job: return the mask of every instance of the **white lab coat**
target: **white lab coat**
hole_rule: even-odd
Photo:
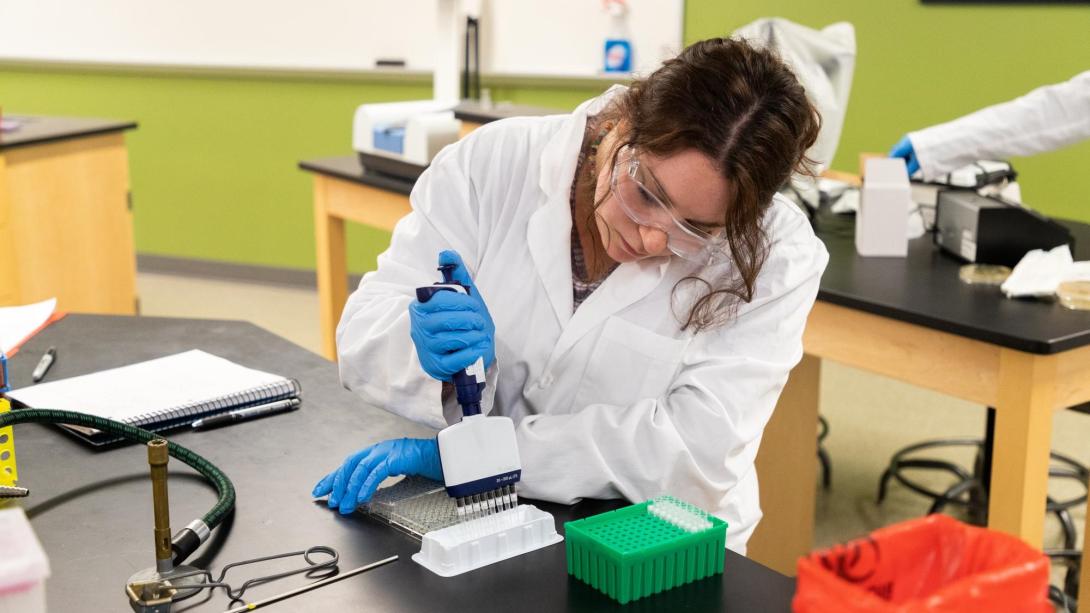
[[[1076,76],[1067,82],[1041,87],[1017,99],[983,109],[958,119],[909,134],[925,180],[935,180],[958,168],[982,159],[1005,159],[1015,156],[1025,156],[1050,151],[1090,138],[1090,70]]]
[[[496,363],[490,371],[486,408],[514,419],[524,473],[519,488],[522,496],[567,503],[583,498],[625,498],[637,502],[666,492],[708,509],[729,522],[727,545],[740,553],[761,515],[754,464],[762,433],[790,370],[802,356],[801,335],[829,256],[801,212],[778,196],[764,218],[772,249],[759,277],[755,296],[727,326],[694,335],[683,331],[671,311],[671,288],[696,267],[674,256],[621,264],[574,313],[570,256],[570,190],[587,115],[601,109],[608,94],[584,104],[571,115],[509,119],[489,124],[440,152],[411,193],[412,212],[396,226],[391,244],[348,301],[337,331],[341,381],[368,402],[439,429],[459,418],[455,403],[441,407],[441,384],[424,374],[410,338],[408,309],[416,287],[438,281],[437,254],[445,248],[460,252],[496,324]]]

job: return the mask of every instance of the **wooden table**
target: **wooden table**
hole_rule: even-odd
[[[943,254],[926,238],[912,241],[907,259],[861,258],[854,251],[852,219],[821,214],[817,231],[832,255],[804,335],[805,356],[793,372],[765,434],[757,462],[764,518],[750,541],[748,556],[781,572],[793,575],[797,558],[812,549],[816,464],[816,434],[822,360],[831,360],[998,409],[989,514],[991,527],[1019,536],[1037,548],[1042,545],[1052,412],[1090,400],[1090,313],[1069,311],[1055,304],[1003,299],[997,289],[965,286],[957,278],[958,262]],[[344,252],[344,219],[390,230],[408,212],[409,183],[367,174],[353,157],[304,162],[300,166],[315,173],[315,214],[319,251],[318,277],[322,314],[323,354],[336,359],[334,332],[348,294]],[[1090,259],[1090,227],[1074,223],[1079,259]],[[1083,585],[1090,585],[1090,564],[1083,564]],[[1090,613],[1090,604],[1084,604],[1081,613]]]
[[[349,221],[391,232],[399,220],[410,212],[409,196],[414,182],[365,171],[355,155],[300,162],[300,168],[314,173],[314,199],[313,204],[317,258],[316,265],[322,340],[321,351],[323,356],[332,361],[337,359],[335,331],[348,297],[348,279],[345,222]]]
[[[98,313],[131,314],[136,313],[135,264],[127,153],[124,132],[137,126],[132,122],[91,119],[7,115],[21,122],[17,130],[0,133],[0,277],[0,305],[22,304],[57,296],[59,310]]]
[[[340,385],[335,364],[247,322],[163,318],[72,315],[38,333],[11,362],[13,385],[28,385],[38,356],[49,346],[58,346],[63,356],[48,374],[54,380],[149,359],[197,347],[247,366],[296,378],[303,388],[300,410],[209,431],[172,433],[170,439],[193,450],[221,468],[236,485],[236,509],[187,563],[218,570],[230,562],[325,544],[339,550],[341,572],[397,553],[397,562],[274,605],[268,611],[366,611],[370,612],[497,611],[753,611],[789,613],[795,581],[727,550],[724,573],[622,606],[567,575],[563,543],[547,547],[452,578],[438,577],[410,559],[421,544],[387,525],[359,515],[342,517],[309,495],[315,482],[351,452],[379,440],[405,436],[434,436],[434,431],[365,403]],[[153,525],[146,453],[139,445],[101,451],[90,448],[50,426],[28,424],[14,427],[20,482],[32,491],[21,501],[50,560],[52,573],[46,584],[47,598],[53,611],[129,611],[122,585],[136,571],[154,565]],[[170,502],[173,533],[208,510],[215,501],[215,492],[189,469],[173,458],[170,463]],[[621,502],[585,500],[573,506],[533,502],[555,516],[557,530],[563,534],[564,522],[618,507]],[[174,612],[224,611],[230,605],[222,589],[175,604]],[[245,599],[252,602],[308,583],[313,579],[297,576],[252,587]],[[226,579],[237,587],[247,578],[300,566],[299,559],[232,570]]]
[[[804,335],[805,358],[792,374],[758,459],[758,470],[775,478],[761,480],[762,505],[767,515],[751,543],[752,548],[774,547],[773,557],[758,558],[775,569],[788,570],[796,556],[810,549],[816,466],[812,435],[798,438],[802,450],[783,445],[779,429],[813,434],[816,428],[821,361],[831,360],[997,409],[988,526],[1016,536],[1037,548],[1042,545],[1053,412],[1090,400],[1090,313],[1067,310],[1052,302],[1004,299],[996,288],[962,285],[957,274],[961,263],[939,252],[927,237],[911,241],[907,258],[861,258],[854,253],[852,220],[823,214],[818,220],[818,232],[832,256]],[[1065,222],[1075,234],[1076,260],[1090,258],[1090,225]],[[1081,584],[1090,586],[1090,564],[1084,555]],[[1082,598],[1080,613],[1090,613],[1090,598]],[[788,532],[761,532],[780,525]]]

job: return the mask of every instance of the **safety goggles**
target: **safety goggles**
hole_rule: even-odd
[[[728,245],[722,229],[711,232],[698,228],[679,216],[675,210],[656,195],[647,185],[657,183],[653,176],[642,167],[635,149],[627,146],[619,153],[611,175],[611,189],[616,196],[620,207],[633,222],[642,226],[662,230],[667,236],[667,247],[673,253],[689,261],[704,265],[723,263],[729,259]]]

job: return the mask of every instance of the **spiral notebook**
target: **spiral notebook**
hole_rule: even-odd
[[[44,383],[12,391],[6,395],[22,406],[77,411],[111,419],[156,432],[188,426],[195,420],[220,413],[279,400],[299,397],[301,389],[296,380],[246,367],[197,349],[186,352],[95,373]],[[96,429],[65,425],[65,430],[94,445],[109,445],[121,440]]]

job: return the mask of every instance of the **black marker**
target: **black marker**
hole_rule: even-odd
[[[32,379],[34,383],[40,382],[44,377],[54,362],[56,354],[56,348],[51,346],[42,357],[32,373]]]

